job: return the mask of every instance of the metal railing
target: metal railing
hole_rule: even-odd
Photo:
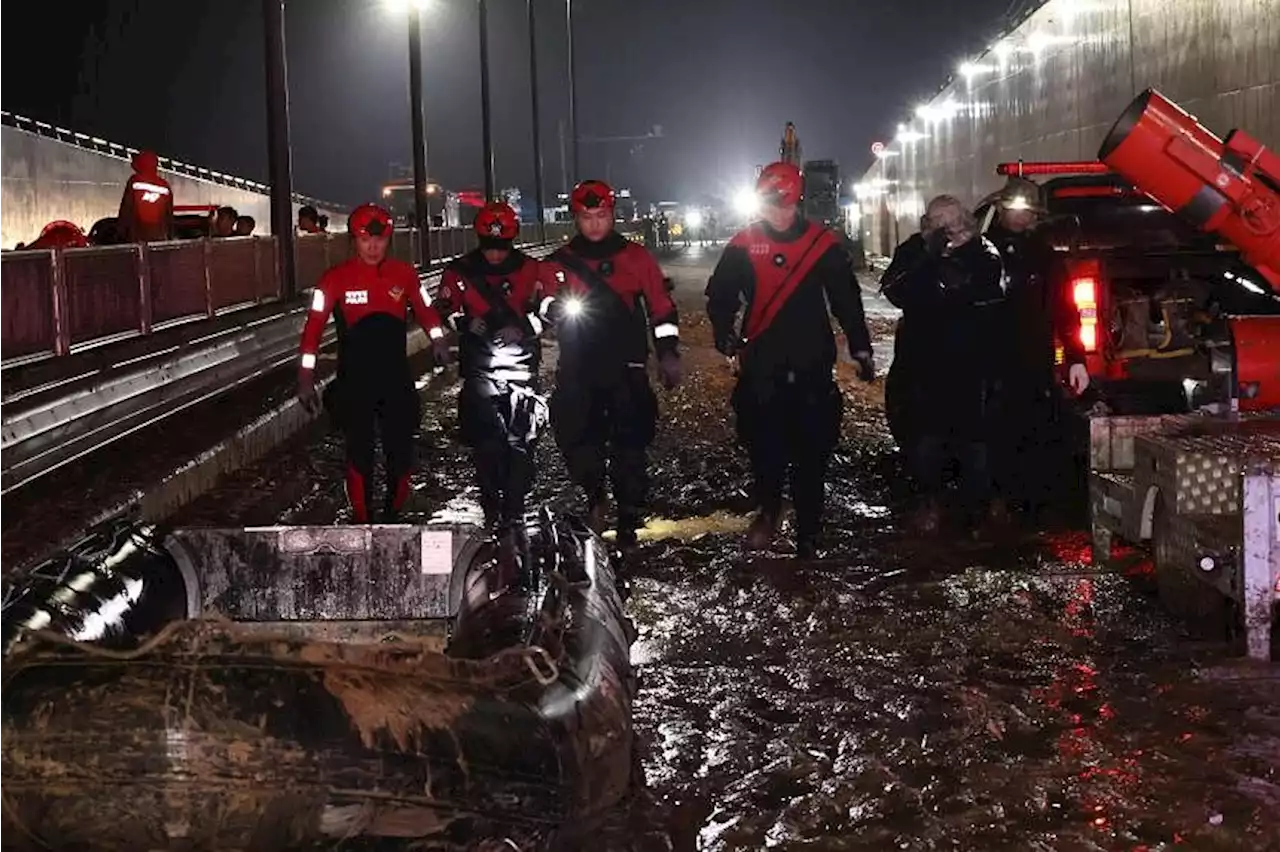
[[[246,321],[174,347],[163,347],[140,358],[120,362],[101,370],[80,375],[67,381],[35,388],[5,402],[0,447],[0,494],[6,494],[137,431],[196,405],[228,393],[245,382],[297,362],[299,335],[308,308],[299,302],[267,317],[245,316]],[[416,324],[410,328],[406,341],[410,353],[423,350],[429,343],[426,333]],[[330,323],[324,331],[322,350],[336,340],[336,324]],[[423,284],[433,291],[439,282],[439,270],[422,275]],[[530,249],[532,256],[543,257],[553,249],[553,243]]]
[[[0,111],[0,125],[7,126],[102,155],[116,158],[128,162],[139,149],[6,111]],[[158,156],[160,170],[220,185],[269,196],[270,188],[267,184],[180,161],[170,157]],[[320,209],[336,212],[344,212],[348,210],[347,206],[295,192],[291,194],[295,203],[314,206]]]
[[[146,335],[177,323],[213,317],[226,312],[282,299],[276,239],[269,237],[234,237],[86,248],[5,252],[0,258],[0,360],[8,364],[68,354],[127,337]],[[297,287],[300,293],[313,287],[325,270],[349,256],[351,244],[346,234],[299,234],[296,244]],[[434,229],[428,235],[434,267],[475,247],[477,237],[470,228]],[[390,254],[408,262],[416,255],[417,231],[397,231]],[[523,228],[517,244],[534,244],[540,239],[535,225]],[[548,238],[554,242],[568,237],[569,226],[548,226]]]

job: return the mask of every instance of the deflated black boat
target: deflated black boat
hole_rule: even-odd
[[[511,839],[500,848],[534,849],[567,824],[586,825],[625,796],[633,774],[629,648],[635,634],[624,613],[604,544],[575,520],[542,515],[528,527],[523,577],[503,576],[494,543],[473,529],[407,526],[157,531],[121,525],[44,567],[5,595],[3,725],[5,846],[65,849],[283,849],[400,839],[467,846],[487,837]]]

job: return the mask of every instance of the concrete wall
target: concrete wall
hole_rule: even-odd
[[[117,214],[124,185],[132,171],[127,158],[86,148],[14,127],[0,127],[0,159],[2,163],[2,185],[0,189],[0,246],[7,249],[35,239],[48,222],[61,218],[78,224],[87,232],[96,220]],[[172,186],[177,205],[211,204],[229,205],[257,220],[255,234],[271,234],[269,197],[263,193],[160,170]],[[331,216],[331,230],[344,227],[345,212],[321,210]]]
[[[900,137],[863,177],[860,188],[863,233],[870,249],[883,253],[915,231],[926,200],[945,191],[973,203],[1003,183],[993,170],[998,162],[1019,160],[1094,160],[1104,135],[1135,96],[1148,87],[1156,88],[1220,136],[1238,126],[1273,149],[1280,147],[1280,0],[1049,0],[990,52],[975,59],[976,71],[958,76],[928,104],[931,109],[902,128],[925,136],[915,141]]]

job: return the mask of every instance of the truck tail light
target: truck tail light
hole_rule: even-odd
[[[1098,285],[1099,273],[1097,261],[1087,261],[1077,265],[1071,278],[1072,298],[1080,319],[1080,343],[1086,352],[1096,352],[1098,345],[1097,325],[1098,317]]]

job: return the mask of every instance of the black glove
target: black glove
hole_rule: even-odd
[[[314,370],[299,370],[298,379],[297,396],[305,411],[312,416],[318,415],[321,405],[315,387]]]
[[[672,390],[679,386],[683,377],[682,365],[679,356],[673,353],[668,353],[660,358],[658,366],[661,379],[664,387],[668,390]]]
[[[874,362],[872,353],[867,351],[850,352],[850,357],[859,371],[859,379],[864,382],[869,382],[873,381],[875,377]]]
[[[944,229],[940,228],[928,233],[924,238],[926,251],[934,257],[940,257],[946,249],[948,242],[948,236]]]
[[[735,357],[738,351],[738,342],[736,338],[732,336],[727,336],[716,341],[715,346],[716,350],[727,358],[731,358]]]

